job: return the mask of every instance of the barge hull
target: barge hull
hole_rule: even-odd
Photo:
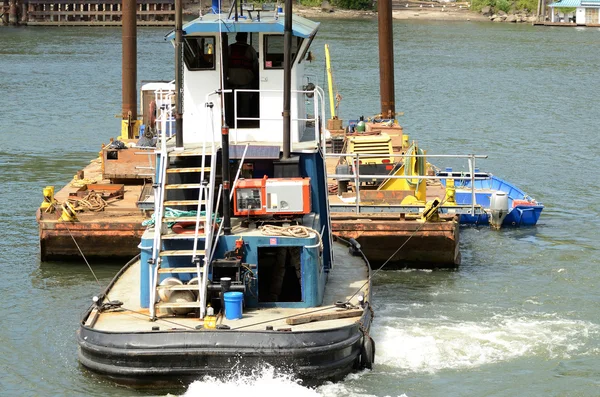
[[[136,220],[120,222],[102,222],[98,221],[86,222],[75,222],[41,221],[39,225],[40,247],[41,261],[72,259],[81,258],[82,253],[87,258],[131,258],[139,253],[138,245],[145,228],[141,223],[141,216],[135,216]]]
[[[415,220],[409,220],[391,216],[386,217],[379,214],[362,214],[358,216],[351,214],[340,216],[336,214],[332,218],[332,230],[334,234],[345,239],[353,238],[361,244],[362,250],[374,268],[381,266],[390,259],[386,265],[386,269],[394,269],[410,267],[427,268],[450,268],[459,266],[461,259],[459,247],[459,225],[454,215],[448,216],[441,216],[447,218],[442,222],[430,222],[422,223]]]

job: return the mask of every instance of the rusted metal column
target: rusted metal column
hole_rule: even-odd
[[[10,2],[9,9],[9,15],[8,19],[9,25],[17,25],[18,23],[17,11],[18,9],[17,5],[16,0],[14,0]]]
[[[175,0],[175,80],[175,86],[177,94],[176,103],[175,121],[176,141],[176,148],[183,148],[183,51],[182,6],[182,0]]]
[[[379,42],[380,78],[380,87],[381,113],[383,118],[395,119],[396,114],[395,109],[394,76],[393,38],[392,15],[392,0],[378,0],[378,20]]]
[[[27,23],[28,17],[27,18],[28,12],[28,0],[22,0],[21,3],[20,19],[20,23],[23,25]]]
[[[128,131],[128,138],[132,139],[134,134],[133,125],[137,119],[137,93],[136,89],[137,77],[137,36],[136,13],[136,0],[123,0],[122,7],[122,116],[123,120],[130,120]]]
[[[8,6],[9,3],[8,0],[2,0],[1,5],[2,3],[2,8],[0,9],[1,19],[2,25],[7,25],[8,23],[8,13],[4,12],[4,7]]]
[[[292,0],[285,0],[284,31],[284,76],[283,99],[283,149],[282,147],[283,154],[282,159],[290,159],[291,133],[291,117],[290,113],[291,109],[291,54],[292,32]]]

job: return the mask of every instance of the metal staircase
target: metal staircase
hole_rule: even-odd
[[[157,173],[153,187],[155,197],[154,236],[150,266],[150,317],[156,319],[158,309],[200,308],[200,319],[205,316],[208,279],[208,268],[212,250],[215,226],[215,209],[218,205],[214,206],[215,190],[216,149],[214,141],[202,143],[201,150],[177,150],[167,146],[166,128],[159,128],[159,138],[160,146],[157,150]],[[198,299],[190,302],[168,302],[158,301],[159,292],[168,291],[187,291],[198,291]],[[166,126],[172,118],[172,107],[170,101],[165,100],[167,93],[160,91],[156,93],[156,102],[160,110],[159,125]],[[168,285],[160,285],[160,275],[175,276],[179,274],[187,274],[197,277],[198,284]],[[198,189],[198,200],[167,200],[167,191]],[[170,222],[193,222],[195,226],[193,233],[176,234],[166,225]],[[196,205],[196,216],[169,216],[167,208],[179,207]],[[169,183],[169,175],[194,174],[199,175],[199,183]],[[198,159],[199,166],[187,167],[174,167],[171,160],[180,156]],[[210,166],[207,168],[207,156],[210,157]],[[190,266],[181,266],[188,262]]]

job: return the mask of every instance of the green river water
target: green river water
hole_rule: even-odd
[[[378,274],[374,281],[375,323],[371,333],[378,344],[375,369],[351,375],[342,382],[309,389],[268,369],[258,369],[255,376],[222,380],[200,379],[191,384],[141,391],[125,388],[85,371],[78,364],[75,334],[80,316],[100,288],[84,263],[40,263],[35,211],[42,200],[41,188],[48,185],[62,186],[97,154],[101,145],[119,134],[121,67],[120,29],[106,28],[0,28],[0,187],[0,218],[3,222],[0,245],[0,396],[210,395],[311,396],[600,396],[600,250],[600,186],[598,130],[600,31],[594,28],[549,28],[510,24],[404,21],[394,23],[396,95],[397,110],[405,113],[399,120],[406,132],[431,154],[488,154],[478,166],[514,183],[547,206],[536,228],[496,231],[483,227],[461,229],[462,266],[456,271],[391,271]],[[379,112],[376,21],[326,21],[312,46],[317,59],[310,67],[323,85],[323,44],[330,44],[337,87],[342,96],[341,116],[346,120]],[[139,80],[173,78],[173,48],[163,40],[165,29],[138,30]],[[104,286],[121,264],[93,263],[94,269]],[[466,164],[447,162],[457,169],[466,169]]]

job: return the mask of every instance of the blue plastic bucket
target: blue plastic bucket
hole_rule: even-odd
[[[227,292],[224,294],[225,310],[225,315],[226,319],[231,320],[242,319],[243,292]]]

